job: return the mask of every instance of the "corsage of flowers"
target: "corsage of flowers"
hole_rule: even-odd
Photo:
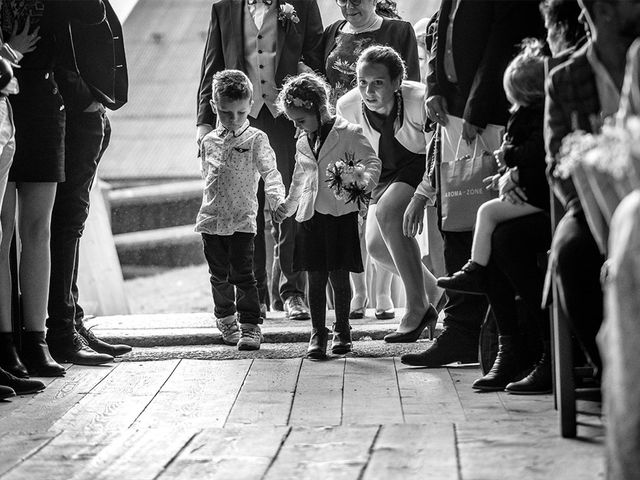
[[[295,24],[299,23],[300,20],[294,7],[290,3],[286,3],[286,2],[279,5],[278,19],[281,23],[283,27],[286,27],[292,23]]]
[[[583,131],[574,131],[563,139],[559,154],[559,161],[555,174],[562,178],[568,178],[575,169],[577,164],[588,166],[617,179],[627,178],[631,176],[640,176],[640,117],[633,116],[614,124],[605,124],[600,132],[596,134],[587,133]]]
[[[347,203],[354,202],[360,210],[364,206],[368,205],[370,198],[370,194],[365,192],[370,180],[370,174],[366,171],[365,167],[360,160],[355,160],[355,153],[345,152],[345,158],[337,161],[329,165],[326,172],[327,179],[325,181],[329,183],[329,187],[333,192],[336,198],[344,200]]]

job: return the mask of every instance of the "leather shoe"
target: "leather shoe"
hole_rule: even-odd
[[[384,339],[387,343],[406,343],[415,342],[420,336],[425,328],[428,328],[429,334],[429,338],[432,339],[438,317],[438,313],[432,305],[429,306],[420,323],[415,329],[405,333],[393,332],[385,336]]]
[[[546,348],[540,360],[536,365],[532,372],[523,379],[519,381],[510,383],[506,385],[505,390],[511,394],[530,395],[552,393],[552,369],[549,352]]]
[[[78,334],[82,336],[86,341],[90,349],[98,353],[105,354],[115,357],[121,356],[132,351],[132,346],[121,344],[110,344],[96,337],[96,335],[89,329],[83,325],[77,329]]]
[[[1,385],[0,386],[0,400],[2,400],[16,396],[16,392],[11,388],[7,386]]]
[[[486,267],[479,264],[470,259],[459,271],[448,277],[441,277],[437,279],[437,285],[442,288],[453,291],[461,292],[469,294],[484,295],[486,282]]]
[[[297,295],[293,295],[284,301],[284,307],[286,315],[289,319],[296,320],[308,320],[311,318],[308,309],[304,303],[303,298]]]
[[[523,375],[523,370],[519,355],[521,351],[517,343],[515,336],[500,335],[498,338],[499,342],[499,348],[496,358],[492,367],[487,374],[473,382],[472,387],[477,390],[488,391],[501,391],[511,382],[522,379]]]
[[[307,350],[306,357],[310,359],[319,360],[326,359],[326,351],[328,339],[329,330],[325,327],[318,328],[320,329],[313,328],[311,332],[308,349]]]
[[[30,375],[34,376],[51,377],[64,376],[66,370],[53,359],[51,355],[47,344],[45,340],[45,332],[35,331],[25,331],[22,335],[22,344],[21,355],[24,362]]]
[[[331,349],[333,354],[340,355],[348,353],[352,350],[351,329],[350,325],[348,323],[345,325],[337,325],[335,322],[333,325],[333,333]]]
[[[446,328],[429,348],[423,352],[416,354],[405,354],[401,356],[401,362],[405,365],[434,368],[457,362],[465,364],[472,363],[478,363],[478,338],[471,338],[456,330],[450,328]]]
[[[19,378],[0,368],[0,385],[12,389],[17,395],[36,393],[43,390],[45,388],[45,384],[39,380]]]
[[[28,378],[28,371],[20,359],[16,350],[13,334],[12,332],[0,332],[0,367],[18,377],[23,378]]]
[[[57,361],[71,363],[79,365],[95,366],[111,362],[114,360],[113,356],[103,353],[99,353],[90,348],[86,340],[78,333],[74,331],[74,335],[70,339],[63,341],[53,339],[49,341],[52,355]]]

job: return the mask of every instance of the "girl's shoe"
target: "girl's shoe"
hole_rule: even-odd
[[[384,340],[389,343],[406,343],[415,342],[420,336],[425,328],[428,328],[429,339],[432,340],[433,338],[438,317],[438,311],[430,304],[420,323],[415,329],[405,333],[394,332],[389,334],[384,337]]]
[[[348,323],[345,325],[337,325],[335,322],[333,325],[333,335],[331,349],[333,354],[340,355],[348,353],[352,350],[351,329],[350,325]]]
[[[49,351],[48,346],[45,340],[45,332],[27,331],[23,333],[22,352],[22,358],[28,370],[29,374],[33,376],[52,377],[63,376],[66,370],[53,359]]]
[[[395,318],[395,312],[394,308],[390,308],[388,309],[376,309],[375,313],[375,317],[380,320],[391,319]]]
[[[437,279],[437,285],[442,288],[449,290],[471,294],[481,295],[485,295],[486,275],[486,267],[479,264],[470,259],[459,271],[448,277],[441,277]]]
[[[12,332],[0,332],[0,367],[19,378],[28,378],[28,371],[20,359],[16,350],[13,334]]]
[[[306,355],[306,357],[310,359],[319,360],[326,359],[326,353],[328,338],[329,330],[325,327],[318,329],[314,328],[312,329],[309,344]]]
[[[352,309],[349,314],[349,319],[360,319],[364,318],[366,313],[366,309],[368,305],[368,298],[365,297],[362,305]]]

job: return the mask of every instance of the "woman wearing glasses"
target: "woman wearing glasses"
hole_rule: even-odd
[[[332,88],[330,100],[333,106],[341,96],[356,86],[356,61],[363,50],[372,45],[389,45],[397,51],[406,65],[408,80],[420,81],[420,71],[416,38],[411,23],[400,20],[396,12],[396,3],[391,0],[336,0],[344,18],[327,27],[324,33],[324,63],[326,79]],[[393,303],[389,294],[392,275],[380,267],[376,274],[376,318],[387,319],[394,317]],[[354,290],[351,305],[350,319],[363,318],[367,306],[366,275],[362,274],[351,274]],[[360,232],[362,239],[361,250],[365,253],[364,232]]]

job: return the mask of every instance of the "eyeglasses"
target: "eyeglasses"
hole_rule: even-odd
[[[347,3],[351,3],[351,5],[356,6],[356,7],[360,5],[362,1],[363,0],[336,0],[336,4],[340,7],[346,7],[347,5]]]

